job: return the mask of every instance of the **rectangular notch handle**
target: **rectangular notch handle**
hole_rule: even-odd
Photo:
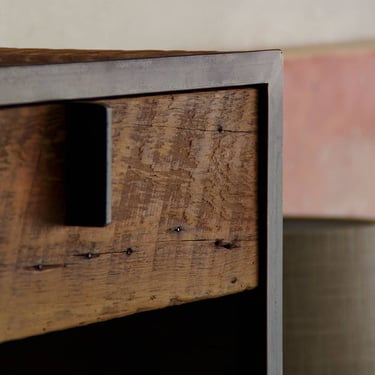
[[[111,222],[111,164],[112,160],[111,149],[111,109],[103,105],[95,103],[76,102],[66,104],[66,142],[65,165],[65,225],[103,227]]]

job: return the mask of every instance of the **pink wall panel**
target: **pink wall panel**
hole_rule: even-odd
[[[284,121],[284,217],[315,217],[332,218],[375,219],[375,49],[339,53],[335,52],[317,55],[286,58],[285,65]]]

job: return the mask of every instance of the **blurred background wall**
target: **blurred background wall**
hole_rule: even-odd
[[[284,225],[284,375],[354,375],[368,375],[375,374],[375,227],[369,223],[340,221],[288,220]]]
[[[0,46],[7,47],[90,48],[107,49],[250,49],[277,48],[313,44],[361,40],[375,38],[375,2],[371,0],[194,0],[185,1],[177,0],[22,0],[0,0]]]
[[[294,53],[288,48],[297,47],[310,52],[310,47],[329,44],[349,44],[375,40],[375,0],[369,0],[192,0],[186,1],[168,0],[0,0],[0,47],[107,49],[176,49],[199,50],[245,50],[275,48],[286,48],[286,57]],[[326,220],[301,220],[296,209],[293,220],[286,219],[284,242],[284,281],[285,375],[374,375],[375,369],[375,227],[371,224]],[[356,134],[360,131],[361,113],[358,113],[358,122],[351,120],[350,124],[343,123],[344,119],[333,116],[341,110],[334,101],[325,104],[334,110],[320,127],[326,129],[338,121],[343,128],[350,125]],[[299,117],[293,129],[303,129],[299,138],[308,142],[311,113],[320,110],[311,103]],[[354,156],[361,152],[361,143],[351,149],[341,143],[347,166],[355,170]],[[369,177],[373,174],[370,158],[358,158]],[[314,184],[321,185],[326,182],[315,175],[309,183],[314,191]],[[336,168],[325,158],[318,168]],[[335,184],[345,190],[346,181],[337,180]],[[361,203],[366,210],[366,196],[355,194],[362,197]],[[333,99],[342,97],[342,91],[332,94]],[[366,135],[366,142],[373,142],[375,150],[375,139]],[[310,196],[306,191],[302,201],[309,202]],[[289,113],[293,113],[293,103],[288,102]],[[361,82],[366,82],[369,74],[367,70]],[[293,86],[294,93],[299,92],[298,84]],[[309,84],[311,90],[317,90],[316,84]],[[352,72],[354,76],[359,72],[354,65]],[[309,53],[302,53],[304,59],[309,59]],[[366,90],[361,86],[355,95]],[[355,184],[348,173],[347,181]],[[313,151],[311,155],[296,155],[314,158]],[[340,201],[335,206],[340,213]],[[334,207],[330,218],[335,218]],[[283,124],[288,128],[289,118]],[[331,196],[338,196],[331,190]],[[341,139],[338,131],[337,142]],[[314,63],[309,67],[314,71]],[[325,149],[331,150],[329,143]],[[347,53],[351,54],[350,46]]]

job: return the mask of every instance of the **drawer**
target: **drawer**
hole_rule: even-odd
[[[6,324],[5,338],[8,330],[32,334],[178,303],[237,292],[257,285],[258,212],[257,103],[257,89],[240,89],[144,96],[99,101],[112,109],[112,223],[102,228],[64,226],[64,104],[55,104],[13,107],[0,110],[0,125],[2,134],[1,185],[2,296],[1,321]]]
[[[221,54],[122,60],[113,62],[39,65],[0,68],[1,93],[0,126],[0,341],[5,341],[193,301],[228,295],[255,288],[264,288],[269,307],[264,310],[268,320],[280,306],[281,206],[280,191],[281,133],[280,129],[281,93],[279,83],[279,54],[265,53]],[[90,110],[98,105],[107,112],[111,175],[108,184],[110,198],[107,204],[111,221],[105,226],[66,225],[67,198],[66,183],[68,132],[67,121],[71,100],[85,100],[87,116],[76,120],[90,126]],[[121,81],[127,73],[129,87],[122,88],[119,83],[107,85],[113,78],[113,68]],[[82,141],[82,154],[92,140],[89,136]],[[147,84],[155,78],[151,73],[159,75],[159,81]],[[76,90],[70,90],[76,78]],[[93,193],[88,183],[87,194]],[[98,204],[94,195],[92,205]],[[22,92],[16,88],[26,86]]]

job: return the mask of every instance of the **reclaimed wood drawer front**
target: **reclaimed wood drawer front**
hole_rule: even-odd
[[[42,104],[0,108],[0,341],[56,330],[190,301],[229,294],[257,287],[258,277],[258,88],[254,87],[128,97],[98,101],[112,108],[112,224],[102,228],[69,227],[64,225],[64,104]]]

